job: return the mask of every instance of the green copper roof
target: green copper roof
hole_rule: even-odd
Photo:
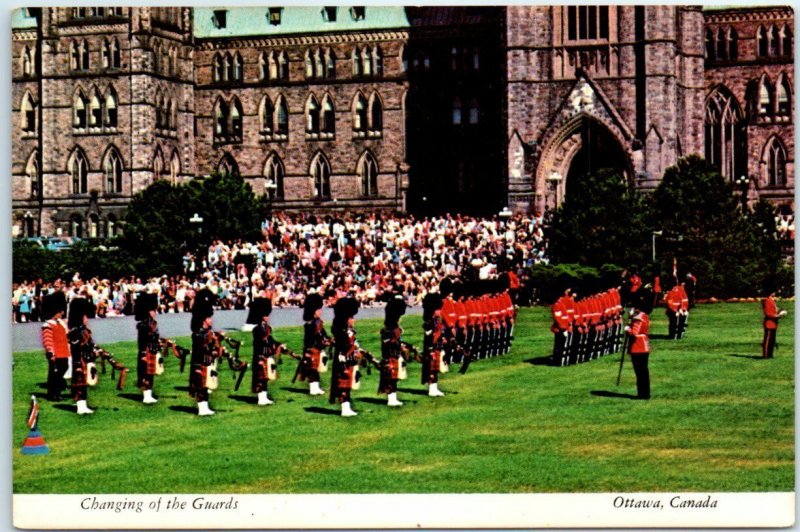
[[[286,7],[282,8],[279,24],[270,24],[268,7],[195,7],[193,11],[194,23],[194,34],[196,38],[210,38],[252,36],[262,36],[384,29],[407,28],[409,23],[403,6],[363,6],[364,18],[356,21],[349,6],[336,6],[336,21],[327,21],[323,14],[324,10],[322,6],[308,7]],[[225,28],[218,28],[215,22],[215,12],[219,10],[225,10]]]
[[[790,7],[789,5],[773,4],[709,4],[703,6],[703,11],[720,11],[750,9],[758,9],[773,8]]]
[[[19,8],[12,11],[11,18],[11,25],[12,29],[23,29],[36,28],[37,26],[36,18],[28,16],[25,8]]]

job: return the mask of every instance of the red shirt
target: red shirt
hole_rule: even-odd
[[[764,328],[773,330],[777,329],[779,317],[780,318],[778,309],[774,297],[770,296],[762,301],[762,307],[764,318]]]
[[[53,353],[55,358],[62,359],[70,358],[70,349],[67,334],[66,327],[63,320],[51,320],[46,321],[42,326],[42,343],[46,352]]]
[[[680,288],[678,284],[666,294],[665,299],[667,310],[673,312],[677,312],[681,307],[681,299]]]
[[[650,323],[648,314],[641,312],[633,317],[633,322],[628,331],[628,333],[632,338],[632,342],[629,349],[629,353],[632,355],[649,354],[649,327]]]

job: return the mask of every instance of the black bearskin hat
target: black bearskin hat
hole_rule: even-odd
[[[157,297],[155,294],[143,293],[137,297],[135,304],[135,317],[136,321],[143,321],[149,317],[149,312],[157,309]]]
[[[769,296],[777,292],[777,281],[775,275],[769,275],[764,279],[762,287],[764,296]]]
[[[424,297],[422,302],[423,310],[423,320],[427,320],[432,318],[435,311],[441,309],[443,305],[442,295],[435,293],[429,293]]]
[[[387,303],[385,310],[385,324],[390,325],[396,325],[399,321],[400,317],[405,314],[407,306],[401,295],[394,296]]]
[[[359,307],[358,301],[353,298],[346,297],[338,299],[333,307],[334,313],[334,318],[332,324],[332,331],[345,330],[347,326],[347,320],[357,314]]]
[[[654,293],[649,289],[643,288],[637,291],[635,304],[634,305],[637,309],[644,313],[649,315],[652,312],[654,304]]]
[[[94,313],[94,304],[84,298],[79,297],[72,300],[69,305],[68,328],[72,329],[83,324],[83,320],[84,316],[92,317]]]
[[[216,298],[210,290],[206,289],[202,289],[197,293],[191,310],[192,314],[191,327],[192,332],[198,331],[202,326],[203,321],[207,318],[213,316],[214,312],[213,307]]]
[[[314,292],[315,293],[309,293],[306,297],[304,305],[303,318],[304,321],[310,321],[313,317],[315,312],[323,307],[323,302],[322,298],[319,294]]]
[[[42,316],[44,320],[51,319],[56,313],[61,312],[66,313],[67,305],[64,293],[60,291],[44,296],[42,300]]]
[[[454,283],[450,277],[447,277],[441,281],[439,287],[439,291],[442,297],[446,297],[453,293],[454,287]]]
[[[272,303],[270,299],[261,297],[253,300],[250,304],[249,312],[247,318],[246,323],[256,325],[260,323],[265,316],[270,316],[272,309]]]

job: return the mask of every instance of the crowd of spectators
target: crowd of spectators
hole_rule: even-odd
[[[330,302],[344,295],[355,297],[364,306],[379,304],[390,293],[402,293],[410,305],[415,305],[445,277],[490,278],[511,270],[519,277],[533,264],[547,262],[547,247],[540,216],[510,215],[484,218],[457,215],[418,219],[412,216],[388,216],[377,214],[352,215],[343,218],[278,214],[262,224],[263,239],[258,242],[214,242],[197,255],[187,251],[183,259],[183,274],[147,279],[132,277],[111,281],[104,279],[82,279],[79,272],[70,280],[24,282],[13,286],[14,320],[20,322],[38,320],[38,303],[42,294],[62,289],[70,300],[75,297],[89,297],[95,303],[99,318],[131,314],[136,295],[141,292],[158,293],[160,312],[181,312],[190,310],[195,291],[207,286],[218,295],[220,308],[244,309],[255,296],[270,297],[276,307],[301,306],[307,293],[314,289]]]

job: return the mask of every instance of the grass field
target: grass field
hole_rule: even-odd
[[[615,387],[619,354],[565,368],[542,365],[552,343],[547,308],[521,309],[511,354],[474,363],[467,374],[446,373],[439,384],[448,396],[431,400],[419,383],[419,364],[411,364],[409,380],[401,382],[399,396],[406,406],[390,410],[376,393],[378,375],[374,370],[354,396],[355,418],[341,418],[326,397],[309,397],[305,385],[291,385],[295,362],[287,357],[279,380],[270,387],[274,406],[258,407],[249,391],[250,374],[236,394],[226,366],[210,402],[218,415],[206,419],[195,416],[195,404],[186,391],[188,373],[180,374],[176,358],[168,359],[166,373],[156,380],[157,405],[145,407],[135,386],[135,343],[104,346],[132,371],[125,391],[118,392],[108,374],[90,392],[89,405],[98,408],[93,416],[76,416],[72,400],[54,404],[41,399],[40,429],[52,452],[45,456],[24,456],[18,451],[27,434],[26,418],[31,393],[44,396],[46,365],[41,352],[14,353],[13,493],[503,493],[681,491],[794,491],[794,373],[793,314],[782,320],[775,360],[760,360],[761,318],[758,303],[699,305],[691,314],[687,337],[681,341],[665,340],[666,320],[661,307],[653,312],[651,369],[652,401],[630,401],[625,395],[635,393],[635,377],[627,359],[620,387]],[[380,321],[356,321],[362,346],[377,354]],[[407,315],[402,321],[408,341],[421,345],[421,318]],[[301,349],[301,328],[278,329],[275,336],[295,350]],[[251,338],[239,334],[247,342],[242,351],[250,359]],[[325,374],[322,386],[327,390],[331,374]],[[188,337],[178,341],[188,347]]]

